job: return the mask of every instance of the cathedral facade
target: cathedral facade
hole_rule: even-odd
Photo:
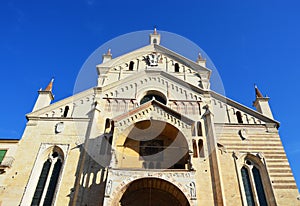
[[[297,199],[298,190],[278,133],[279,122],[274,120],[268,101],[256,87],[255,111],[209,89],[211,72],[206,66],[206,60],[199,56],[196,63],[160,45],[160,35],[155,29],[149,38],[149,45],[112,59],[110,49],[103,57],[103,62],[96,66],[98,77],[97,86],[51,104],[54,98],[52,91],[53,81],[44,89],[40,91],[32,112],[26,115],[28,121],[21,140],[0,140],[0,205],[25,206],[29,205],[108,206],[158,206],[176,205],[187,206],[227,205],[262,206],[291,206],[300,205]]]

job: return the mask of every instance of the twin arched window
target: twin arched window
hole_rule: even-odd
[[[192,136],[196,136],[197,133],[197,136],[203,136],[202,127],[202,123],[199,121],[195,123],[192,127]]]
[[[205,157],[203,144],[203,140],[201,139],[198,140],[198,148],[197,146],[197,142],[194,138],[192,141],[193,147],[193,156],[194,158],[198,158],[198,150],[199,152],[199,156],[200,158],[204,158]]]
[[[248,158],[245,158],[245,162],[240,171],[241,172],[242,182],[243,189],[246,202],[248,206],[254,206],[258,205],[262,206],[266,206],[268,205],[265,192],[267,188],[265,187],[268,185],[263,185],[262,178],[263,172],[262,172],[265,168],[260,167],[260,166],[253,161]]]
[[[43,164],[35,191],[32,199],[31,206],[43,205],[44,206],[52,205],[52,204],[58,181],[60,172],[61,170],[63,161],[62,154],[58,151],[53,150],[53,152]]]

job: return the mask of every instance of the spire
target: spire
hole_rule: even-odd
[[[255,92],[256,98],[263,98],[263,96],[259,89],[258,88],[256,84],[254,85],[255,87]]]
[[[35,111],[50,105],[52,100],[54,100],[54,95],[53,97],[52,91],[54,79],[53,77],[50,82],[44,90],[40,89],[38,92],[38,94],[39,94],[33,109],[32,111]]]
[[[254,85],[255,87],[255,95],[256,97],[254,103],[253,101],[253,106],[255,106],[257,111],[266,116],[272,119],[273,119],[273,117],[271,109],[269,103],[268,104],[269,99],[268,97],[264,97],[256,85]]]
[[[154,29],[153,34],[156,35],[157,35],[157,30],[155,26]]]
[[[54,79],[53,77],[50,82],[47,87],[46,87],[44,91],[52,91]]]

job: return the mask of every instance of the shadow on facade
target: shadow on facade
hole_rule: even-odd
[[[91,139],[87,138],[84,143],[79,145],[75,149],[80,149],[80,156],[75,174],[76,178],[74,186],[71,190],[69,196],[70,200],[69,202],[69,206],[73,205],[80,206],[98,206],[103,204],[107,174],[107,168],[110,163],[111,159],[111,146],[113,129],[112,127],[109,131],[95,138]],[[90,123],[87,134],[87,137],[90,137],[91,125]]]

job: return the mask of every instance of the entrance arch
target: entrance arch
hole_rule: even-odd
[[[176,206],[190,206],[188,200],[182,191],[178,187],[171,183],[165,180],[157,178],[144,178],[133,181],[126,186],[125,191],[118,203],[123,206],[169,206],[169,205]]]

